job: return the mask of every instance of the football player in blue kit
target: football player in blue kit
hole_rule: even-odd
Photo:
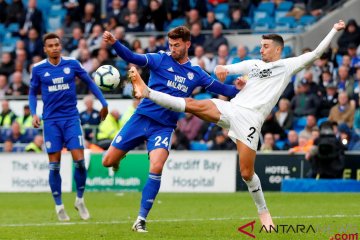
[[[148,99],[143,99],[133,116],[129,120],[113,140],[111,145],[103,159],[103,165],[106,167],[112,167],[116,169],[119,165],[120,160],[124,157],[126,153],[142,143],[146,140],[150,163],[149,176],[142,192],[142,197],[138,217],[132,227],[133,231],[142,232],[147,232],[146,227],[146,219],[160,188],[162,169],[168,157],[171,144],[171,137],[176,126],[179,114],[156,104]],[[149,67],[150,71],[149,87],[168,94],[179,97],[189,97],[195,88],[199,86],[203,87],[208,91],[226,96],[233,97],[237,94],[244,83],[243,79],[238,79],[234,85],[225,85],[211,77],[197,65],[192,65],[188,57],[188,50],[191,44],[190,39],[190,30],[183,26],[179,26],[168,32],[169,52],[161,51],[157,53],[139,54],[134,53],[119,42],[115,38],[110,32],[105,31],[103,35],[104,41],[111,45],[122,59],[126,61],[137,65],[141,67]]]
[[[37,129],[40,125],[40,117],[36,114],[37,100],[37,95],[41,90],[42,100],[44,104],[42,118],[44,122],[43,131],[47,153],[49,158],[49,183],[54,200],[56,213],[60,221],[68,221],[70,219],[66,212],[62,202],[61,191],[61,182],[60,169],[61,151],[64,146],[70,151],[75,165],[74,177],[76,185],[77,193],[75,201],[75,207],[78,211],[81,219],[85,220],[89,219],[90,215],[85,205],[83,196],[85,188],[87,173],[84,160],[84,143],[77,104],[75,77],[78,77],[88,85],[90,89],[100,101],[103,107],[100,112],[101,119],[104,120],[108,112],[107,103],[100,90],[79,62],[75,59],[61,56],[61,52],[62,48],[59,36],[53,33],[49,33],[43,36],[44,51],[48,58],[34,65],[31,76],[29,99],[30,110],[33,118],[33,126]]]

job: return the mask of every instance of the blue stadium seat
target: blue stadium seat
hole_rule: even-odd
[[[289,46],[284,46],[284,49],[283,49],[281,57],[283,58],[287,58],[292,56],[292,48]]]
[[[16,33],[18,32],[20,27],[19,28],[19,23],[10,23],[7,28],[8,33],[9,32],[13,32]]]
[[[190,150],[206,151],[209,150],[209,149],[207,145],[207,144],[199,142],[200,141],[191,141],[190,144]]]
[[[229,12],[229,4],[226,3],[222,3],[217,5],[216,6],[213,11],[214,11],[215,14],[220,13],[228,14]]]
[[[176,18],[175,20],[174,18],[166,28],[166,31],[168,31],[173,28],[183,25],[186,23],[186,19],[184,18]]]
[[[285,140],[277,140],[275,143],[276,147],[280,150],[283,150],[284,146],[286,142]]]
[[[275,8],[275,4],[272,2],[261,2],[258,6],[256,10],[257,11],[263,11],[268,13],[268,15],[272,16],[274,12]]]
[[[319,126],[324,122],[328,120],[328,118],[326,117],[322,118],[319,118],[317,121],[317,126],[321,127]]]
[[[250,53],[249,51],[249,56],[250,54],[251,58],[256,59],[260,58],[260,51],[261,47],[260,45],[256,45],[251,51]]]
[[[303,27],[306,27],[316,22],[316,18],[314,16],[308,15],[304,15],[299,19],[298,24]]]
[[[269,17],[265,17],[265,18],[258,19],[258,21],[254,23],[253,30],[262,32],[263,31],[268,31],[269,29],[273,29],[275,27],[275,23],[273,18]]]
[[[277,10],[282,11],[289,11],[291,10],[293,6],[293,2],[287,1],[283,1],[282,3],[281,1],[277,7]]]
[[[128,67],[128,63],[123,60],[118,60],[115,62],[115,66],[119,71],[121,76],[126,76],[128,68],[126,67]]]
[[[278,28],[280,27],[284,27],[284,30],[294,28],[297,26],[297,23],[295,18],[291,16],[284,16],[286,17],[282,17],[276,20],[276,30],[280,29]]]
[[[299,132],[305,128],[306,124],[306,117],[301,117],[299,118],[295,118],[295,120],[293,122],[293,128],[296,132],[300,133]]]
[[[0,24],[0,41],[1,43],[3,39],[4,39],[6,31],[4,24]]]
[[[286,17],[286,14],[289,12],[285,11],[281,11],[277,10],[275,12],[275,21],[278,22],[280,18]]]
[[[49,16],[48,18],[47,16],[46,24],[46,28],[48,32],[53,32],[59,28],[61,28],[63,20],[64,19],[60,16]]]
[[[2,42],[1,44],[2,52],[12,52],[15,50],[17,39],[18,41],[18,38],[10,37],[6,37]]]
[[[223,23],[226,27],[227,28],[229,28],[231,21],[231,19],[226,15],[222,16],[224,17],[219,18],[215,17],[218,19],[219,19],[219,21]]]

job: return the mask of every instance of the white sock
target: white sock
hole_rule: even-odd
[[[184,112],[185,110],[186,103],[184,98],[171,96],[171,95],[154,90],[150,89],[148,90],[150,90],[148,98],[153,101],[159,105],[169,109],[170,110],[177,112]]]
[[[139,216],[138,215],[137,220],[142,220],[146,221],[147,220],[143,217]]]
[[[260,213],[268,210],[266,206],[266,201],[265,203],[264,195],[262,191],[260,179],[255,172],[251,180],[247,181],[245,180],[243,181],[247,184],[249,192],[251,195],[256,206],[258,210],[258,213]]]

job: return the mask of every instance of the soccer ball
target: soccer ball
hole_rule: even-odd
[[[101,65],[95,72],[94,78],[95,82],[99,88],[105,91],[110,91],[116,89],[120,82],[120,74],[118,70],[113,66],[109,65]]]

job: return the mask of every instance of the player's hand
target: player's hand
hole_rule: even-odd
[[[339,20],[339,22],[334,24],[333,28],[334,28],[338,31],[345,29],[345,25],[346,26],[344,21],[343,20]]]
[[[103,107],[100,112],[100,117],[101,121],[105,120],[105,119],[108,114],[108,108],[107,107]]]
[[[40,126],[40,122],[41,124],[40,118],[36,115],[31,116],[33,117],[32,124],[34,128],[39,128]]]
[[[220,81],[224,82],[225,79],[229,72],[228,71],[223,65],[217,65],[215,68],[215,74]]]
[[[108,31],[105,31],[103,34],[103,40],[107,43],[113,45],[116,41],[115,36],[114,38],[113,34]]]
[[[243,75],[245,76],[238,77],[234,82],[235,87],[239,90],[243,89],[244,88],[246,84],[248,79],[247,75]]]

